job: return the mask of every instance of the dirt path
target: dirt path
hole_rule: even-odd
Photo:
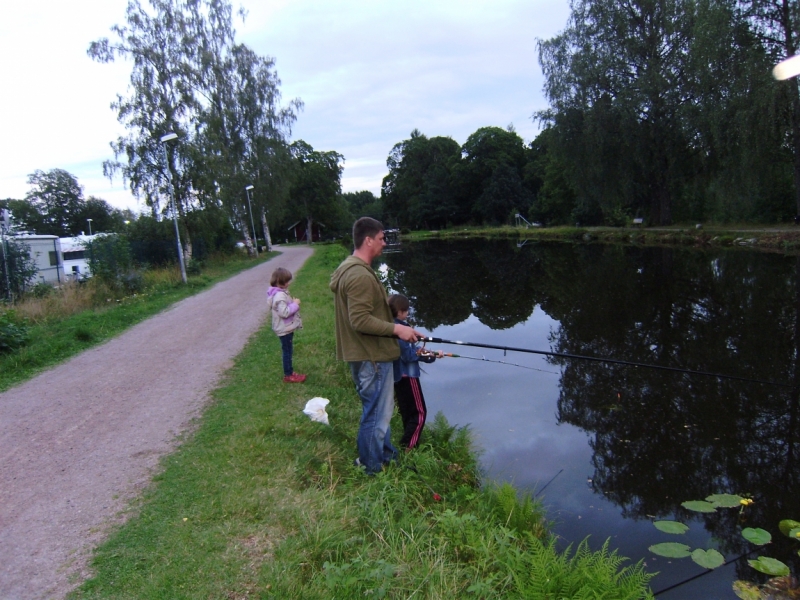
[[[271,271],[280,265],[295,273],[312,252],[304,247],[285,247],[279,257],[237,275],[200,294],[184,300],[104,344],[86,352],[20,386],[0,394],[0,599],[62,598],[86,577],[91,550],[103,539],[110,527],[124,520],[123,510],[148,482],[161,457],[176,448],[176,438],[200,412],[222,374],[265,318],[265,295]]]

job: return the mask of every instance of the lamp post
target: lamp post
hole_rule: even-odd
[[[250,214],[251,226],[253,233],[253,240],[255,255],[258,256],[257,239],[252,212],[251,202],[250,195],[250,191],[255,187],[251,184],[246,186],[245,190],[247,195],[249,212]]]
[[[87,218],[88,225],[89,231],[89,235],[90,237],[92,235],[91,222],[94,220],[90,218]]]
[[[172,178],[167,151],[167,146],[166,142],[177,139],[178,135],[172,131],[159,138],[163,145],[164,155],[170,194],[171,206],[176,238],[178,256],[181,274],[182,282],[187,284],[187,278],[179,232],[177,217],[177,213],[174,196],[174,191],[172,182]]]
[[[6,235],[8,234],[9,230],[10,213],[8,209],[3,208],[0,212],[2,219],[0,222],[0,252],[2,252],[3,260],[3,270],[6,287],[6,294],[9,302],[13,300],[10,282],[10,278],[8,264],[6,244]]]

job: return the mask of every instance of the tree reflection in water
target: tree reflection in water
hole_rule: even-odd
[[[417,325],[429,329],[462,323],[472,314],[493,330],[506,330],[525,322],[537,306],[558,323],[549,340],[552,352],[603,357],[797,384],[800,341],[800,258],[735,250],[720,251],[547,243],[529,243],[521,248],[506,240],[407,243],[403,252],[386,257],[390,287],[410,297]],[[798,546],[777,532],[780,519],[800,519],[800,488],[796,461],[798,436],[798,389],[566,359],[549,359],[562,368],[556,412],[558,422],[574,425],[589,433],[593,468],[592,489],[620,507],[623,518],[647,521],[665,518],[701,521],[728,559],[753,548],[739,535],[743,526],[762,527],[773,533],[773,544],[758,553],[781,559],[799,574]],[[751,495],[756,500],[743,514],[730,510],[707,516],[683,511],[679,503],[723,492]],[[738,577],[759,580],[744,558],[737,565]]]

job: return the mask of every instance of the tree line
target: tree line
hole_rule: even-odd
[[[127,132],[111,144],[116,158],[104,162],[104,173],[110,177],[121,175],[137,198],[144,201],[154,215],[170,216],[173,199],[180,219],[182,237],[189,253],[198,232],[194,224],[214,216],[228,222],[242,235],[249,250],[253,249],[251,222],[260,223],[258,236],[269,237],[269,220],[283,224],[305,219],[309,234],[314,221],[335,224],[342,218],[341,180],[344,158],[334,151],[318,151],[302,140],[289,143],[291,129],[304,102],[296,98],[283,105],[273,58],[262,56],[236,40],[234,18],[246,19],[243,8],[236,15],[229,0],[130,0],[123,24],[112,27],[112,37],[91,42],[87,55],[102,64],[123,58],[132,64],[128,96],[120,95],[111,105]]]
[[[404,227],[440,227],[447,224],[508,222],[516,213],[546,224],[623,225],[636,217],[656,226],[679,222],[782,222],[800,214],[800,97],[796,80],[776,81],[770,76],[773,65],[796,52],[800,30],[800,7],[796,0],[570,0],[571,15],[564,30],[551,39],[538,41],[539,60],[545,79],[544,91],[550,107],[532,116],[543,127],[536,139],[526,145],[511,128],[483,127],[471,135],[462,147],[449,137],[426,137],[418,131],[394,147],[387,160],[389,171],[382,188],[384,217]]]

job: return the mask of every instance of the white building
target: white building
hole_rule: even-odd
[[[77,281],[91,277],[91,273],[89,261],[89,250],[85,247],[86,243],[91,242],[101,234],[93,235],[79,235],[74,237],[64,238],[60,238],[63,257],[64,270],[68,279]]]
[[[66,282],[60,240],[56,235],[19,234],[9,237],[27,246],[31,257],[34,261],[37,269],[35,283],[47,283],[58,285]]]

